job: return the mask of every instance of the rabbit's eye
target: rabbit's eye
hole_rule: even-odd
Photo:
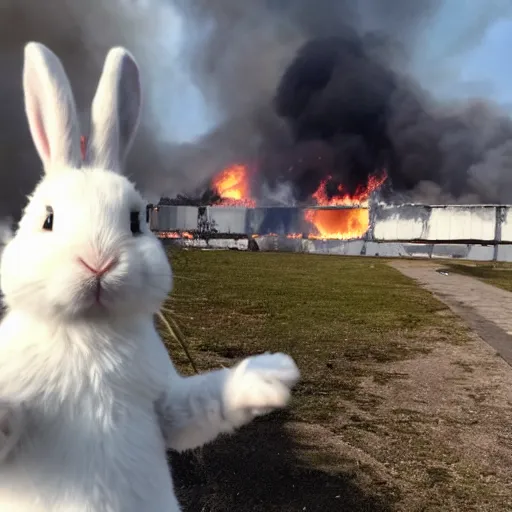
[[[139,212],[131,212],[130,215],[130,226],[132,234],[135,235],[141,234],[140,225]]]
[[[51,206],[47,206],[46,209],[46,217],[43,226],[43,230],[52,231],[53,227],[53,221],[54,215],[53,210]]]

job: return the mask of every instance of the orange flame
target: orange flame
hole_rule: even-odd
[[[387,178],[387,173],[384,171],[380,176],[374,175],[369,177],[368,182],[366,186],[362,185],[358,186],[354,195],[350,195],[343,191],[343,186],[339,184],[338,189],[339,195],[336,195],[329,199],[326,190],[327,183],[333,178],[329,176],[321,182],[318,188],[312,196],[320,206],[367,206],[370,195],[384,183]]]
[[[346,239],[361,238],[367,231],[369,227],[369,219],[368,202],[370,195],[384,183],[387,178],[387,174],[384,170],[381,174],[370,176],[366,185],[359,186],[353,196],[345,192],[342,185],[338,186],[338,193],[329,199],[327,192],[327,184],[333,178],[329,176],[323,180],[312,196],[318,206],[325,206],[329,207],[344,206],[349,208],[343,209],[307,209],[304,214],[305,220],[312,225],[311,233],[307,238],[316,239]],[[255,207],[256,203],[250,196],[249,168],[242,164],[233,164],[220,172],[212,181],[212,186],[221,198],[220,206]],[[293,233],[286,235],[288,238],[301,238],[302,234]],[[268,236],[277,236],[270,233]]]
[[[189,239],[193,239],[194,237],[192,233],[184,231],[183,232],[177,231],[169,231],[165,232],[163,231],[158,233],[158,237],[160,238],[167,239],[182,239],[180,238]]]
[[[361,238],[367,231],[369,227],[369,210],[366,208],[349,208],[345,209],[319,210],[306,210],[304,218],[314,226],[315,232],[308,235],[309,239],[341,239],[345,240],[357,238]]]
[[[337,186],[339,194],[329,199],[326,190],[326,185],[332,178],[328,177],[320,183],[319,187],[312,196],[319,206],[351,206],[355,208],[339,209],[311,209],[305,211],[305,220],[314,226],[314,232],[308,236],[313,239],[346,239],[361,238],[369,229],[369,218],[368,201],[371,194],[382,185],[387,178],[387,173],[383,172],[380,176],[376,175],[369,177],[367,185],[358,187],[354,195],[350,195],[344,191],[342,185]]]
[[[212,185],[222,200],[219,206],[234,206],[255,207],[255,201],[250,197],[249,174],[247,166],[239,164],[235,164],[226,168],[218,175],[213,180]]]
[[[291,234],[283,235],[283,236],[289,239],[302,239],[304,234],[300,233],[289,233]],[[268,233],[262,236],[271,237],[276,237],[281,236],[276,233]],[[263,235],[256,234],[252,234],[251,237],[255,239],[256,238],[258,238]]]

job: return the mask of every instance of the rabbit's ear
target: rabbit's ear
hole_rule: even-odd
[[[86,154],[86,160],[89,165],[122,173],[124,161],[135,135],[139,123],[141,108],[141,87],[138,67],[132,55],[125,48],[117,47],[111,49],[107,55],[97,91],[93,100],[91,116],[91,132]]]
[[[58,57],[44,45],[36,42],[30,42],[25,46],[24,53],[23,85],[26,115],[33,140],[44,166],[45,172],[68,167],[75,168],[81,168],[80,139],[80,132],[74,97],[68,78]]]

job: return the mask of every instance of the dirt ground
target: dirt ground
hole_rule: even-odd
[[[391,263],[392,266],[407,276],[415,280],[426,289],[433,293],[435,297],[445,303],[451,310],[465,321],[480,337],[494,348],[512,366],[512,292],[492,285],[475,278],[454,272],[449,266],[429,261],[398,260]]]
[[[480,504],[479,510],[512,510],[511,494],[504,490],[512,476],[512,358],[512,337],[506,330],[512,320],[512,293],[488,285],[473,278],[445,272],[442,264],[402,260],[391,263],[393,267],[413,278],[447,305],[473,328],[472,341],[463,347],[445,346],[419,359],[391,364],[393,371],[410,376],[399,383],[378,391],[388,405],[415,411],[419,418],[426,418],[430,415],[438,419],[430,425],[424,424],[431,434],[437,432],[443,436],[443,443],[448,442],[453,450],[452,456],[436,468],[408,468],[409,474],[425,470],[436,480],[450,481],[458,476],[451,471],[454,455],[459,458],[458,465],[478,466],[482,482],[496,484],[496,497],[503,495],[503,501],[500,505]],[[368,393],[376,389],[375,383],[368,383]],[[408,461],[402,461],[406,468]],[[444,498],[449,502],[450,496]]]
[[[243,501],[247,500],[251,511],[289,511],[448,512],[494,512],[512,510],[512,372],[509,366],[475,334],[471,340],[461,347],[443,345],[426,355],[411,360],[388,363],[385,374],[363,380],[358,392],[362,401],[346,400],[336,406],[346,412],[327,425],[297,422],[283,414],[258,421],[241,431],[235,438],[225,438],[193,455],[173,457],[173,465],[179,490],[187,504],[187,511],[241,511]],[[236,496],[226,503],[226,492],[236,488]],[[205,503],[200,489],[204,487],[211,500]],[[207,466],[204,480],[200,468]],[[236,440],[237,451],[229,447]]]

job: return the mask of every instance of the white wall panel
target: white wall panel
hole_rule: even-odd
[[[242,234],[246,232],[246,222],[247,208],[239,207],[208,207],[207,214],[209,220],[214,222],[213,227],[220,233],[225,233]]]
[[[394,240],[412,240],[431,241],[482,240],[487,241],[494,240],[496,227],[496,208],[492,206],[440,206],[404,205],[402,206],[379,206],[376,212],[376,219],[373,234],[375,240],[389,241]]]

